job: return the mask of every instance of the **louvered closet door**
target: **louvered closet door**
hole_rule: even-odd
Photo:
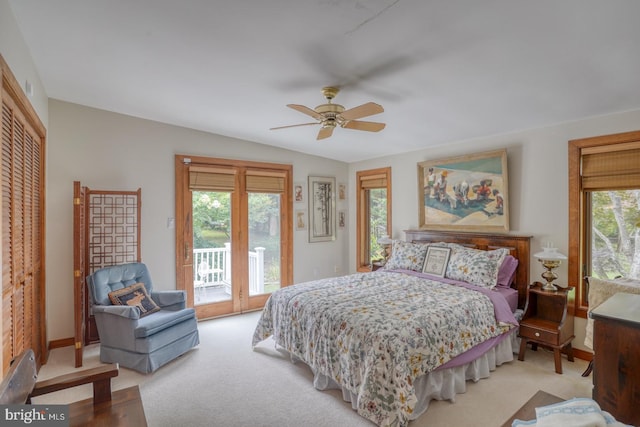
[[[3,373],[7,371],[11,359],[27,348],[32,348],[40,361],[45,348],[43,251],[44,243],[43,195],[44,157],[44,138],[39,136],[22,112],[24,108],[11,97],[15,92],[6,89],[6,70],[3,70],[2,113],[1,187],[2,191],[2,300],[3,332],[2,336],[3,366]]]

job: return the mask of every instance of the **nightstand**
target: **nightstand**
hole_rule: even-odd
[[[561,288],[556,291],[547,291],[542,289],[542,283],[536,282],[528,288],[524,315],[519,327],[519,334],[521,342],[518,360],[523,361],[528,342],[532,344],[532,349],[536,351],[538,345],[554,349],[555,372],[562,375],[561,352],[566,352],[569,361],[573,361],[573,352],[571,342],[574,338],[573,329],[573,316],[568,314],[568,297],[574,288],[563,289]]]

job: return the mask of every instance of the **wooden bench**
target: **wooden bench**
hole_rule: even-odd
[[[7,374],[0,385],[0,404],[31,404],[31,398],[85,384],[93,384],[93,397],[69,404],[69,410],[70,426],[126,426],[145,427],[147,423],[138,385],[113,392],[111,390],[111,379],[119,374],[119,368],[117,364],[104,365],[97,367],[76,372],[37,382],[36,362],[33,351],[28,349],[15,358]]]

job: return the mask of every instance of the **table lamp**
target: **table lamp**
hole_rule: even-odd
[[[557,268],[561,263],[562,259],[566,261],[567,257],[561,253],[555,248],[550,245],[542,249],[544,250],[533,255],[536,257],[546,270],[541,275],[546,281],[542,288],[543,290],[552,291],[557,291],[557,287],[552,282],[559,277],[553,270]]]
[[[390,255],[390,247],[392,243],[392,240],[389,235],[382,235],[378,240],[378,244],[379,244],[384,247],[384,263],[386,264]]]

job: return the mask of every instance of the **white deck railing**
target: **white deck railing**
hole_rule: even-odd
[[[231,290],[231,260],[230,243],[225,243],[225,248],[212,248],[194,249],[193,253],[194,265],[193,271],[194,275],[193,280],[195,285],[205,286],[224,285],[229,294]],[[250,295],[254,295],[264,293],[264,254],[265,248],[261,247],[255,247],[255,252],[249,251],[249,287]]]

